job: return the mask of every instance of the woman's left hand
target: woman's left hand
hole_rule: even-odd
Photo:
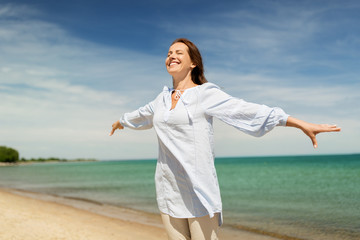
[[[119,129],[120,130],[125,128],[121,125],[120,121],[116,121],[113,125],[112,123],[112,129],[109,135],[110,136],[112,136],[114,134],[115,130]]]
[[[302,130],[311,140],[315,149],[318,145],[316,135],[323,132],[337,132],[341,131],[341,128],[336,126],[337,125],[323,124],[315,124],[306,122],[302,120],[300,120],[290,116],[287,121],[286,127],[287,126],[296,127]]]

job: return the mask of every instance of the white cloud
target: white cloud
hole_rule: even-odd
[[[6,19],[10,18],[10,19],[14,17],[15,18],[25,18],[31,16],[38,15],[40,12],[33,8],[30,8],[25,5],[4,4],[0,4],[0,18],[6,18]]]
[[[250,101],[266,104],[271,106],[284,105],[290,107],[294,107],[311,108],[323,108],[325,112],[327,111],[330,115],[334,113],[334,108],[345,108],[350,112],[354,112],[353,108],[360,99],[358,92],[360,85],[359,83],[349,84],[322,84],[327,81],[311,77],[310,79],[304,80],[302,76],[297,76],[290,79],[276,78],[259,74],[244,74],[232,72],[221,72],[221,70],[217,70],[208,75],[208,79],[215,82],[221,86],[227,86],[223,89],[232,95]],[[301,84],[308,81],[314,84]],[[331,82],[331,79],[326,80]],[[298,84],[291,83],[292,81]]]

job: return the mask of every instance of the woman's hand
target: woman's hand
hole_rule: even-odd
[[[116,129],[120,129],[120,130],[124,128],[119,121],[117,121],[113,124],[112,125],[112,129],[109,135],[110,136],[112,136],[114,133]]]
[[[287,121],[287,122],[286,126],[296,127],[302,130],[311,140],[315,149],[318,145],[317,141],[316,136],[318,133],[327,132],[337,132],[341,131],[341,128],[337,127],[336,125],[322,124],[316,124],[310,123],[294,118],[290,116]]]

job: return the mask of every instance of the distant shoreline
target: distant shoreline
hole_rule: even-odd
[[[29,160],[13,162],[0,162],[0,167],[7,166],[17,166],[28,165],[36,163],[65,163],[82,162],[95,162],[99,160],[93,159],[79,159],[69,160],[65,159],[55,160],[48,160],[44,159],[46,160]]]

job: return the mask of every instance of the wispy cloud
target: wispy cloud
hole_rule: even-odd
[[[15,4],[17,5],[11,4],[1,4],[0,7],[0,18],[12,19],[13,18],[19,19],[20,18],[25,18],[36,15],[40,14],[40,12],[33,8],[29,7],[25,5],[21,5]]]

